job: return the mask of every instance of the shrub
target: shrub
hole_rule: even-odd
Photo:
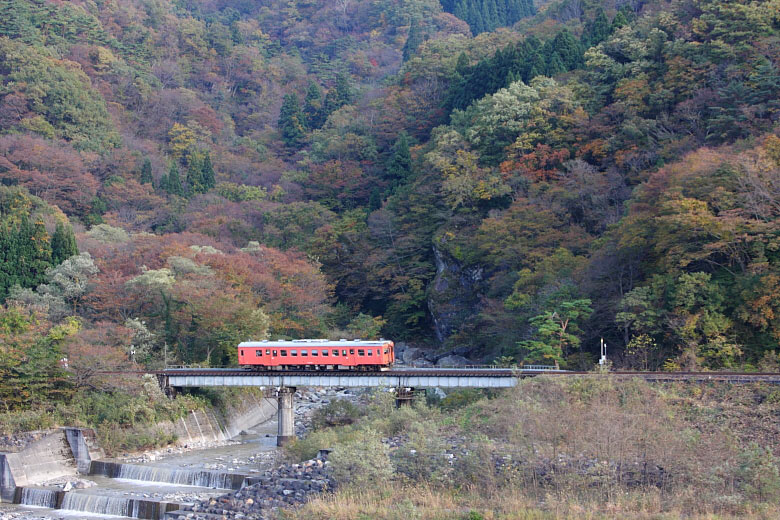
[[[312,417],[312,423],[315,429],[320,429],[326,427],[349,425],[355,422],[363,413],[361,409],[350,401],[342,399],[332,401],[327,405],[316,410]]]
[[[754,442],[740,454],[740,465],[738,475],[741,481],[741,488],[750,496],[765,501],[776,498],[780,490],[780,472],[778,468],[778,460],[769,448],[764,448]]]
[[[336,446],[329,457],[332,469],[333,479],[340,485],[348,484],[358,487],[372,487],[382,484],[386,484],[393,474],[393,470],[388,454],[388,449],[381,441],[379,434],[372,430],[362,430],[360,437],[348,443]]]
[[[440,405],[442,409],[449,411],[465,407],[480,400],[484,395],[482,390],[478,389],[459,389],[449,393],[441,402]]]

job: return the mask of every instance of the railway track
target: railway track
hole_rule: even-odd
[[[737,383],[763,382],[780,384],[780,373],[730,372],[652,372],[614,371],[607,373],[555,370],[529,370],[501,368],[417,368],[397,367],[387,371],[371,372],[344,370],[323,371],[309,370],[260,371],[237,368],[179,368],[162,370],[151,373],[156,375],[201,376],[284,375],[306,376],[319,375],[337,375],[343,377],[358,377],[370,375],[409,376],[469,377],[473,376],[486,377],[533,377],[541,375],[559,377],[609,377],[621,379],[639,378],[651,382],[669,382],[680,381],[713,382],[717,381]]]

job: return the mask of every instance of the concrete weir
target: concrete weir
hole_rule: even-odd
[[[94,433],[91,429],[61,428],[32,443],[25,449],[18,452],[0,454],[0,495],[3,501],[13,501],[16,487],[30,486],[40,482],[61,477],[73,476],[77,475],[79,463],[69,441],[68,436],[72,438],[77,447],[81,463],[87,467],[95,450],[90,451],[85,439],[89,437],[94,439]]]
[[[62,491],[40,487],[42,483],[61,478],[70,480],[80,475],[102,475],[108,477],[219,489],[240,489],[248,475],[215,471],[179,469],[171,467],[136,465],[106,460],[94,431],[88,428],[63,427],[49,432],[41,432],[43,436],[19,452],[0,453],[0,502],[5,502],[105,514],[118,514],[140,518],[160,518],[175,505],[141,498],[125,498],[99,495],[91,490]],[[193,446],[202,445],[208,446],[232,439],[241,433],[272,418],[277,411],[276,400],[271,398],[249,396],[244,400],[223,414],[210,409],[191,411],[177,420],[155,424],[150,431],[164,431],[178,439],[177,444]],[[289,424],[292,424],[292,396],[289,397],[290,411]],[[290,439],[293,434],[290,426]]]

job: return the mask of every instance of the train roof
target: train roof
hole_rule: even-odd
[[[242,347],[271,347],[276,348],[287,347],[289,348],[298,347],[379,347],[394,343],[392,341],[383,339],[377,340],[340,340],[318,339],[300,339],[298,340],[267,340],[242,342],[237,346]]]

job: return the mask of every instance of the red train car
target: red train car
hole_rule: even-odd
[[[282,340],[272,341],[268,340],[240,343],[238,347],[238,361],[240,365],[258,369],[302,369],[335,370],[344,369],[377,371],[389,368],[394,363],[394,342],[383,339],[376,341],[353,340],[302,339],[288,341]]]

